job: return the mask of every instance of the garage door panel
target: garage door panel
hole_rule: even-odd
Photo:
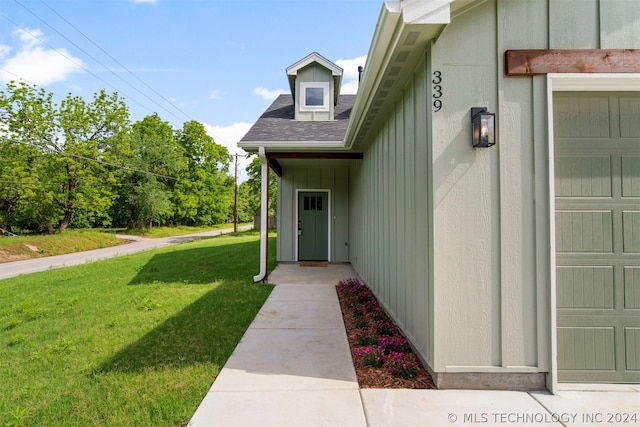
[[[580,309],[589,308],[610,309],[614,309],[614,281],[613,266],[603,266],[599,267],[589,266],[563,266],[557,268],[557,307],[564,309]],[[640,295],[640,289],[638,293]]]
[[[555,164],[555,191],[557,197],[611,197],[611,156],[563,156],[557,158]]]
[[[640,117],[640,97],[629,97],[623,96],[619,98],[620,134],[621,138],[640,138],[640,120],[637,119]]]
[[[565,211],[557,210],[556,215],[556,248],[559,253],[611,253],[613,249],[613,223],[611,211],[595,211],[577,210]]]
[[[621,157],[622,197],[640,197],[640,157],[626,156]]]
[[[640,253],[640,211],[625,211],[622,213],[623,233],[623,249],[624,253]]]
[[[640,309],[640,267],[632,267],[626,266],[624,270],[623,278],[624,282],[624,309]],[[640,316],[640,311],[637,315]]]
[[[640,371],[640,327],[625,327],[625,333],[626,353],[625,357],[626,361],[626,370],[631,371]]]
[[[615,342],[615,331],[613,327],[562,327],[558,329],[558,343],[559,341],[558,365],[559,369],[574,370],[606,370],[615,371],[616,367]]]
[[[587,96],[576,98],[577,97],[557,99],[554,100],[554,109],[557,113],[555,121],[555,134],[560,138],[595,138],[610,137],[610,118],[609,97],[605,96]]]

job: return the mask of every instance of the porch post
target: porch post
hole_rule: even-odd
[[[267,253],[268,231],[268,165],[265,153],[264,147],[260,146],[258,152],[261,163],[261,196],[260,237],[260,270],[259,274],[253,277],[254,282],[262,281],[265,277],[267,272]]]

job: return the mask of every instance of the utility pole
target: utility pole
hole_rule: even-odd
[[[235,154],[235,162],[234,185],[234,232],[238,232],[238,212],[237,208],[238,190],[238,159],[239,155]]]

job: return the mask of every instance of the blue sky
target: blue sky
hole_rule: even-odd
[[[288,92],[285,68],[314,51],[345,68],[343,93],[355,93],[358,66],[364,63],[382,4],[380,0],[36,0],[0,0],[0,84],[20,79],[39,85],[54,93],[58,101],[69,93],[89,99],[99,90],[116,91],[127,101],[133,122],[155,112],[178,128],[188,119],[202,122],[217,142],[229,147],[232,153],[238,152],[235,144],[279,93]]]

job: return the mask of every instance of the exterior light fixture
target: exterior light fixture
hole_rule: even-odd
[[[486,147],[490,147],[496,144],[495,133],[495,114],[487,112],[487,108],[472,107],[471,110],[472,134],[472,146],[475,148]]]

